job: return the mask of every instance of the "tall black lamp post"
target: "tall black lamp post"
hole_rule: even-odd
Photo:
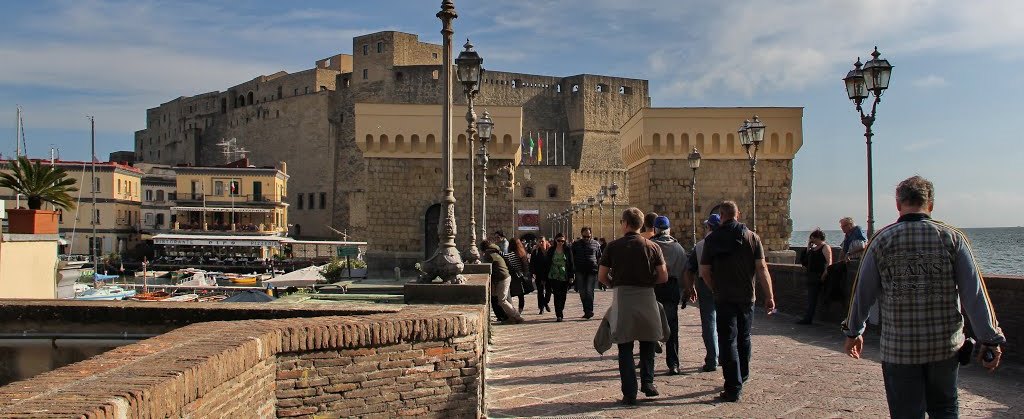
[[[697,242],[696,237],[697,233],[696,204],[696,174],[701,162],[701,155],[695,146],[687,158],[688,164],[692,171],[691,188],[691,208],[692,230],[692,243],[694,247]]]
[[[757,154],[760,143],[764,140],[765,126],[755,114],[752,120],[745,121],[738,131],[741,143],[744,147],[747,154],[750,165],[751,189],[751,229],[756,232],[757,228],[756,205],[756,174]]]
[[[615,207],[618,188],[619,188],[617,184],[613,182],[608,189],[611,200],[611,204],[612,218],[618,217],[615,211]],[[613,221],[612,230],[612,239],[616,238],[617,232],[616,228]]]
[[[874,229],[873,200],[872,140],[873,135],[872,126],[875,120],[877,106],[880,102],[880,97],[888,87],[893,66],[887,60],[879,58],[880,54],[876,46],[871,54],[872,59],[862,65],[858,56],[853,68],[844,79],[845,86],[849,98],[854,102],[856,109],[860,115],[862,123],[865,127],[865,134],[867,158],[867,198],[868,210],[867,221],[869,238],[873,237]],[[863,100],[869,97],[869,93],[874,95],[870,113],[865,114],[862,105]]]
[[[482,174],[481,211],[481,237],[487,238],[487,207],[486,203],[487,195],[487,174],[489,155],[487,148],[487,144],[492,134],[494,125],[489,113],[486,109],[484,114],[476,123],[480,145],[477,154]]]
[[[600,231],[600,237],[606,237],[605,232],[605,227],[606,225],[605,220],[603,217],[603,205],[605,198],[607,195],[607,186],[602,186],[597,196],[598,218],[597,224]]]
[[[444,105],[442,109],[441,148],[442,166],[442,214],[439,221],[438,236],[438,250],[419,267],[423,274],[418,279],[422,282],[432,282],[436,277],[447,283],[464,283],[462,275],[464,264],[455,244],[456,229],[454,185],[452,174],[451,114],[452,106],[452,79],[451,75],[452,49],[451,41],[453,33],[452,22],[457,16],[454,4],[451,0],[443,0],[440,11],[436,15],[442,22],[443,47],[442,54],[442,89],[444,93]]]
[[[466,115],[467,127],[467,138],[469,165],[469,175],[470,187],[469,191],[470,205],[470,226],[469,243],[464,255],[465,262],[478,263],[480,254],[477,246],[475,196],[475,166],[473,141],[477,130],[475,126],[476,118],[474,107],[474,100],[479,91],[483,70],[482,65],[483,59],[474,49],[468,38],[463,50],[455,61],[458,79],[463,85],[465,95],[467,99],[467,111]]]

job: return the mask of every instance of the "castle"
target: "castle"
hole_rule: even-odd
[[[292,74],[282,72],[261,76],[225,90],[178,98],[147,111],[146,128],[136,132],[134,150],[138,161],[162,164],[210,165],[224,163],[218,143],[230,138],[249,151],[248,159],[258,166],[288,162],[290,181],[290,236],[339,239],[339,232],[350,238],[369,242],[368,258],[389,266],[406,266],[429,255],[436,244],[436,222],[439,215],[442,82],[440,77],[442,46],[420,42],[415,34],[387,31],[354,37],[351,55],[341,54],[316,61],[315,68]],[[710,180],[720,178],[720,188],[706,183],[696,207],[706,213],[717,199],[731,198],[741,202],[749,192],[745,155],[737,149],[735,126],[759,110],[765,115],[774,144],[766,136],[765,157],[771,160],[759,167],[759,218],[764,218],[765,242],[770,249],[785,249],[789,233],[789,198],[793,156],[802,143],[801,108],[739,108],[651,110],[647,80],[585,74],[564,77],[511,73],[486,69],[475,104],[477,115],[489,112],[495,122],[487,174],[487,231],[514,229],[516,209],[537,210],[540,232],[547,234],[555,227],[545,218],[597,194],[602,186],[618,185],[617,210],[630,205],[669,214],[678,227],[677,236],[688,239],[690,220],[689,170],[674,170],[696,146],[715,168],[714,159],[727,161]],[[469,245],[469,155],[478,143],[466,142],[466,101],[460,84],[453,80],[452,138],[459,249]],[[573,230],[579,230],[584,215],[597,236],[613,237],[619,227],[606,199],[603,208],[573,217]],[[558,158],[537,160],[523,146],[523,139],[539,135],[551,141],[550,133],[556,133]],[[513,183],[500,169],[511,164],[516,169]],[[629,122],[631,139],[621,135]],[[651,170],[659,163],[666,171]]]

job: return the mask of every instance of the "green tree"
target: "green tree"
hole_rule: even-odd
[[[10,188],[14,194],[20,194],[26,196],[29,209],[37,210],[41,209],[44,202],[48,202],[57,207],[71,210],[76,206],[71,194],[79,190],[74,185],[78,182],[73,178],[69,177],[64,169],[47,165],[41,165],[38,160],[34,163],[22,155],[18,160],[9,163],[10,172],[0,173],[0,187]]]

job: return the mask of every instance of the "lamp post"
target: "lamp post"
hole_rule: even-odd
[[[695,191],[696,179],[696,174],[701,162],[701,155],[695,146],[688,157],[688,164],[692,171],[691,188],[691,208],[692,230],[692,242],[695,247],[696,242],[697,228]]]
[[[880,102],[880,97],[888,87],[893,66],[887,60],[879,58],[880,54],[876,46],[871,54],[873,58],[862,66],[859,56],[852,69],[843,80],[849,97],[854,102],[856,109],[860,115],[862,123],[865,127],[865,133],[867,161],[867,196],[868,212],[867,219],[869,240],[873,235],[874,231],[873,200],[872,145],[872,139],[873,135],[872,126],[875,120],[877,106]],[[865,114],[862,105],[863,100],[869,97],[869,93],[874,95],[870,113]]]
[[[760,143],[764,140],[765,126],[755,114],[752,120],[746,120],[738,131],[741,143],[744,147],[747,154],[750,165],[751,187],[751,226],[753,231],[757,232],[756,201],[756,174],[757,154]]]
[[[487,171],[489,158],[489,154],[487,150],[487,144],[491,136],[493,129],[493,122],[488,111],[485,110],[484,114],[476,123],[480,145],[477,154],[481,169],[482,175],[481,210],[481,237],[487,238],[487,210],[486,206],[487,190]]]
[[[581,216],[581,221],[580,226],[573,225],[570,231],[570,237],[578,227],[586,226],[586,215],[582,203],[578,203],[573,206],[574,215],[582,215]]]
[[[592,219],[592,224],[596,224],[597,223],[594,218],[594,208],[596,204],[596,198],[593,196],[587,198],[587,206],[590,210],[590,215]],[[590,228],[592,228],[591,232],[593,237],[593,227]]]
[[[478,263],[480,254],[477,246],[475,196],[475,167],[473,143],[476,130],[475,124],[476,116],[474,109],[474,97],[479,93],[480,83],[483,71],[482,66],[483,59],[473,50],[473,46],[467,38],[464,49],[455,61],[458,79],[463,85],[465,95],[467,99],[467,111],[466,115],[467,127],[467,138],[469,165],[469,175],[470,187],[469,191],[470,205],[470,224],[469,245],[465,253],[464,258],[468,263]]]
[[[608,189],[611,200],[611,208],[613,219],[616,217],[615,212],[615,201],[617,196],[618,186],[614,181]],[[612,239],[614,239],[617,234],[613,220],[612,227]]]
[[[603,212],[603,203],[607,194],[607,186],[602,186],[600,191],[597,196],[599,218],[598,216],[598,224],[600,229],[601,237],[606,237],[604,229],[606,224],[604,223]]]
[[[458,16],[452,0],[443,0],[440,11],[435,15],[442,21],[443,48],[442,69],[443,89],[445,93],[444,106],[442,110],[441,148],[442,156],[442,179],[443,209],[438,228],[438,248],[434,255],[422,264],[421,269],[423,273],[420,277],[420,282],[432,282],[436,276],[446,283],[461,283],[465,281],[461,275],[464,265],[455,244],[456,228],[454,190],[452,172],[451,116],[452,104],[452,79],[451,75],[452,49],[451,43],[453,34],[452,21]]]

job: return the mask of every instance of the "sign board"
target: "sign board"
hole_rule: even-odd
[[[154,238],[154,244],[159,245],[182,245],[205,246],[226,246],[249,247],[280,247],[280,241],[272,240],[251,240],[229,239],[195,239],[173,238]]]
[[[539,231],[540,227],[539,210],[535,209],[521,209],[517,211],[517,231]]]
[[[359,253],[358,247],[352,246],[338,246],[336,249],[336,254],[338,258],[343,258],[347,256],[352,257],[357,257]]]

